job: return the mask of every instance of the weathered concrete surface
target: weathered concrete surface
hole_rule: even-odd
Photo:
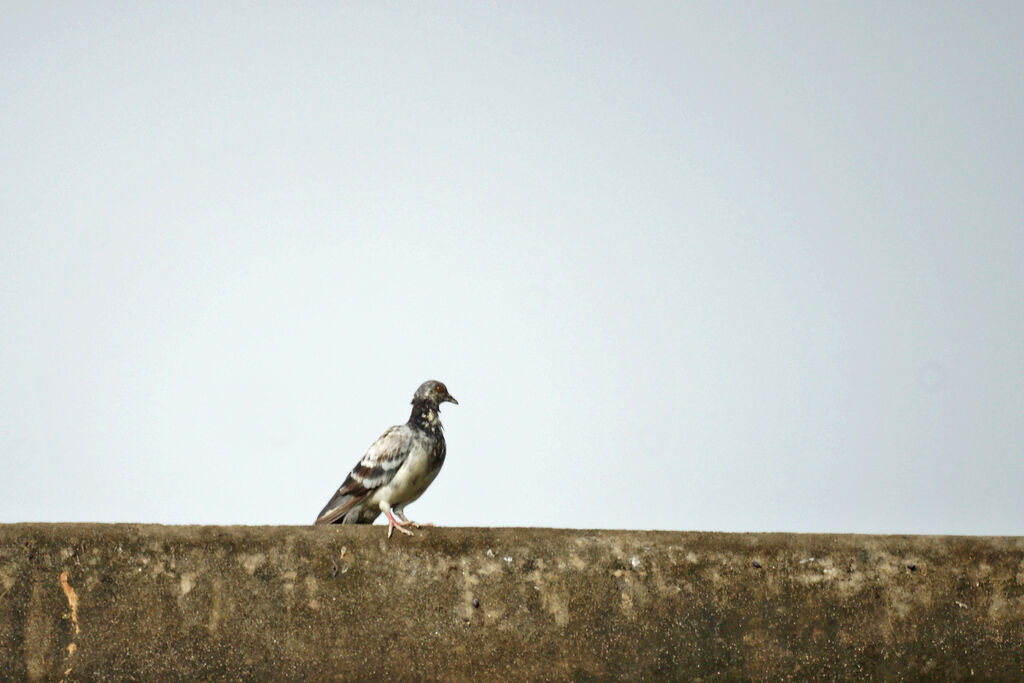
[[[386,542],[384,527],[174,527],[139,525],[0,524],[0,669],[3,678],[55,680],[168,679],[334,680],[390,677],[445,679],[737,678],[782,679],[1024,679],[1024,538],[906,537],[434,528]]]

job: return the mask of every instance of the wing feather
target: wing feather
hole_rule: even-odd
[[[414,435],[407,425],[399,425],[390,428],[372,444],[318,516],[315,524],[332,524],[341,520],[375,490],[388,484],[405,461],[410,451]]]

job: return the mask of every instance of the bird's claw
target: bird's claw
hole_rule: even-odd
[[[390,539],[394,529],[398,529],[401,532],[411,536],[416,535],[410,530],[405,528],[405,526],[411,524],[408,520],[398,521],[388,508],[385,513],[389,523],[388,534],[387,538]]]
[[[390,539],[394,530],[397,529],[401,532],[410,536],[415,535],[413,531],[407,529],[402,525],[393,523],[389,523],[387,538]]]

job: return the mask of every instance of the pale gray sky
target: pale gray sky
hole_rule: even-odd
[[[409,515],[439,524],[854,532],[1024,534],[1024,9],[1020,2],[530,3],[6,3],[0,30],[0,314],[0,520],[309,524],[365,449],[387,426],[405,421],[412,392],[426,378],[442,379],[462,404],[443,409],[450,454],[442,474]]]

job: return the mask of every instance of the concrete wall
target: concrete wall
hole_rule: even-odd
[[[427,528],[414,537],[386,540],[384,527],[173,527],[138,525],[0,524],[0,679],[58,680],[203,678],[324,680],[390,677],[455,679],[640,677],[809,679],[982,678],[1024,679],[1024,538],[791,535],[517,529]]]

